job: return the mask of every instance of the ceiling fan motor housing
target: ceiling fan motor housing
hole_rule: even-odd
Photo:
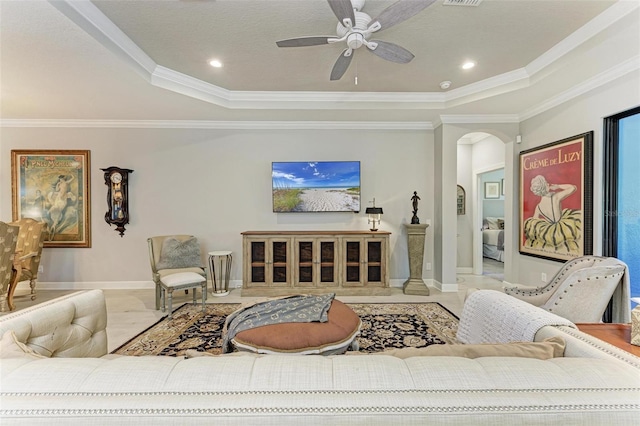
[[[343,25],[339,22],[337,25],[336,31],[338,36],[342,37],[351,31],[358,31],[356,30],[365,31],[372,19],[368,14],[362,12],[354,11],[356,22],[353,28],[350,30]]]

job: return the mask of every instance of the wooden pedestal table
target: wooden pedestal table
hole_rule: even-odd
[[[409,263],[410,275],[409,279],[404,283],[403,288],[404,294],[417,295],[429,295],[429,290],[422,277],[423,260],[424,256],[425,235],[428,224],[404,224],[407,230]]]

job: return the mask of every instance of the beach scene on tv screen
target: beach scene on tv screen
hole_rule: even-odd
[[[360,212],[360,162],[272,162],[272,178],[273,212]]]

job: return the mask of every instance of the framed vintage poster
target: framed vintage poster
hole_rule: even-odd
[[[32,218],[39,221],[44,221],[48,224],[47,235],[44,243],[44,247],[91,247],[90,200],[90,150],[12,150],[12,210],[13,220]]]
[[[588,132],[528,150],[520,153],[520,236],[519,251],[523,254],[559,261],[564,261],[592,253],[593,165],[593,132]]]

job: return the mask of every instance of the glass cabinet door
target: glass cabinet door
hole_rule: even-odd
[[[271,254],[272,258],[271,263],[271,281],[274,283],[280,283],[287,284],[289,274],[288,271],[288,245],[287,241],[271,240]]]
[[[250,245],[251,267],[251,282],[258,283],[266,283],[266,241],[251,241]]]
[[[305,287],[329,287],[338,285],[337,252],[336,239],[316,238],[312,239],[296,239],[295,243],[294,286]]]
[[[335,241],[320,241],[320,282],[326,285],[337,282],[336,272],[336,252]]]
[[[344,285],[348,287],[359,286],[363,285],[362,274],[362,239],[346,239],[344,246],[345,250],[344,255],[344,269],[345,273],[344,280]]]
[[[366,281],[370,283],[375,283],[382,282],[383,270],[383,263],[382,254],[383,252],[382,241],[367,241],[367,252],[366,256],[367,270],[367,274]]]
[[[297,263],[296,265],[297,271],[294,285],[305,286],[313,286],[315,277],[314,259],[315,255],[314,250],[314,240],[308,240],[300,241],[300,240],[296,242],[296,249]]]

